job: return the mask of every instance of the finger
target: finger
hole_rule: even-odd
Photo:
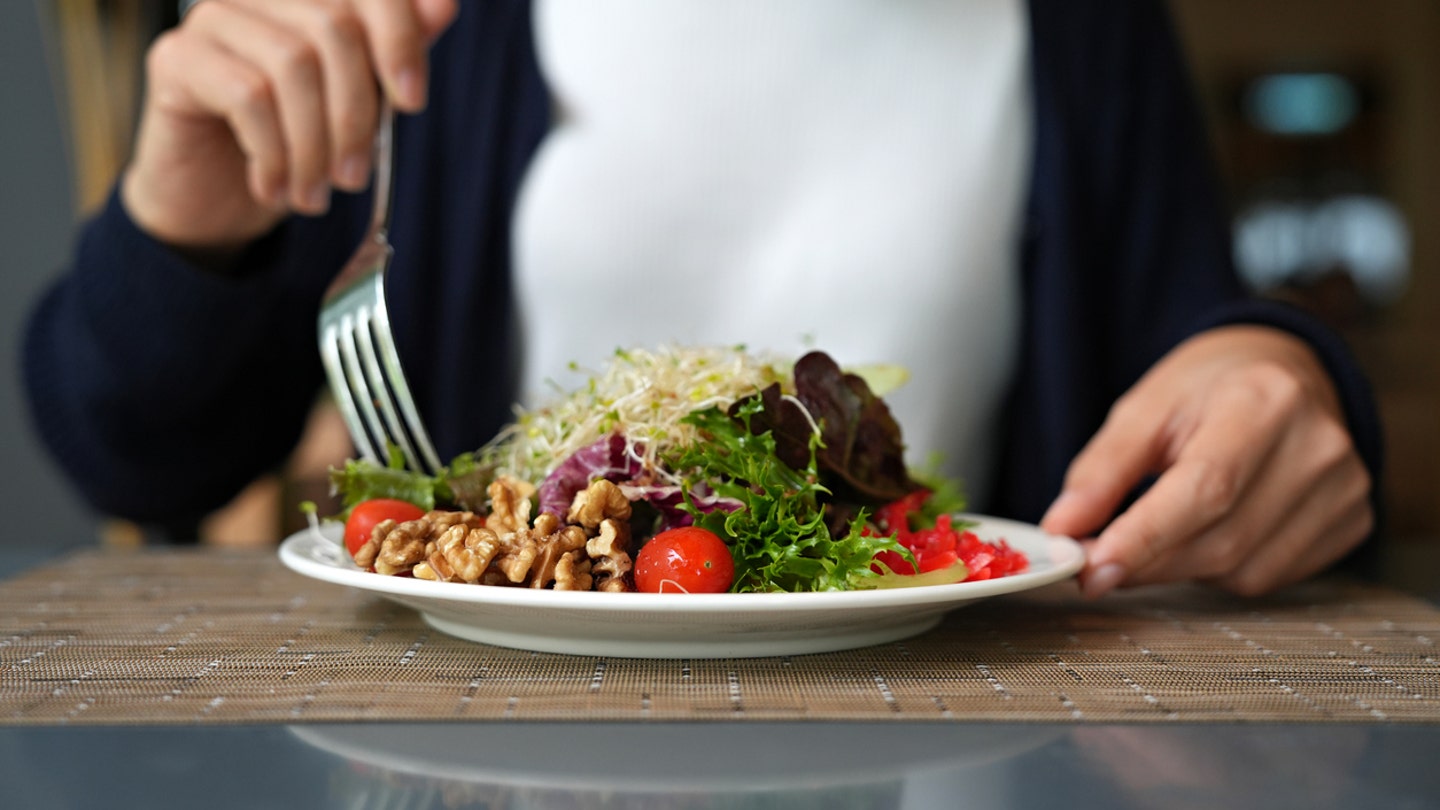
[[[1295,454],[1305,450],[1302,431],[1286,431],[1284,437],[1257,470],[1228,513],[1185,543],[1130,572],[1126,583],[1137,585],[1219,577],[1234,571],[1257,546],[1276,533],[1284,523],[1310,496],[1322,471],[1309,472],[1313,464]]]
[[[1270,496],[1257,494],[1254,505],[1248,502],[1238,507],[1235,513],[1221,520],[1192,539],[1173,548],[1142,567],[1133,570],[1124,578],[1127,585],[1142,585],[1195,580],[1213,580],[1230,575],[1260,547],[1273,539],[1283,526],[1282,514],[1292,514],[1302,508],[1303,493]],[[1262,509],[1258,504],[1262,498],[1268,502]]]
[[[155,104],[185,114],[210,116],[223,120],[246,158],[248,184],[255,199],[265,205],[284,205],[288,173],[285,142],[268,79],[257,67],[221,48],[203,35],[172,32],[158,37],[149,54],[149,73],[156,89]]]
[[[337,3],[297,3],[267,4],[266,11],[304,34],[316,49],[320,63],[331,161],[328,174],[334,184],[349,191],[360,191],[367,184],[370,168],[371,150],[378,114],[377,89],[363,22],[348,5]]]
[[[1315,532],[1313,527],[1299,528],[1276,537],[1273,542],[1262,545],[1255,559],[1247,562],[1231,575],[1212,581],[1218,586],[1241,596],[1258,596],[1304,580],[1326,569],[1364,541],[1373,528],[1373,513],[1367,504],[1353,506],[1343,514],[1326,522],[1323,531]]]
[[[204,3],[197,7],[189,23],[196,32],[205,34],[230,53],[258,67],[268,80],[284,139],[290,204],[295,210],[312,214],[322,213],[329,205],[330,141],[319,55],[310,42],[273,18],[266,17],[236,3]]]
[[[1326,520],[1354,507],[1368,505],[1369,477],[1347,431],[1319,408],[1306,408],[1287,421],[1288,428],[1229,514],[1173,554],[1133,573],[1129,580],[1136,584],[1179,580],[1226,578],[1247,567],[1253,569],[1253,560],[1271,548],[1297,558],[1304,549],[1275,543],[1275,538],[1288,535],[1295,525],[1315,524],[1315,529],[1308,537],[1317,538]],[[1284,567],[1284,560],[1277,557],[1266,564],[1266,570]]]
[[[457,0],[415,0],[414,6],[422,29],[429,41],[433,42],[454,20],[458,14],[459,8]]]
[[[1343,521],[1333,523],[1317,543],[1309,546],[1304,553],[1290,561],[1289,565],[1276,569],[1268,574],[1270,584],[1257,591],[1249,581],[1243,579],[1226,581],[1219,584],[1232,591],[1243,594],[1261,593],[1294,584],[1317,574],[1341,560],[1344,556],[1357,548],[1371,536],[1375,525],[1375,515],[1368,503],[1354,509],[1346,515]]]
[[[355,10],[363,20],[373,62],[384,90],[399,111],[417,112],[425,107],[428,81],[426,50],[430,37],[414,5],[407,0],[354,0]]]
[[[1214,580],[1217,585],[1238,594],[1250,596],[1257,595],[1297,582],[1322,570],[1364,540],[1373,528],[1374,517],[1369,498],[1372,480],[1357,456],[1331,468],[1281,524],[1225,575]]]
[[[1251,385],[1235,385],[1216,392],[1205,404],[1205,414],[1191,433],[1173,438],[1180,448],[1174,464],[1164,471],[1153,486],[1100,534],[1083,582],[1088,596],[1097,596],[1176,550],[1232,512],[1285,433],[1281,428],[1290,409],[1288,403],[1266,401],[1270,399]]]
[[[1132,391],[1115,404],[1101,427],[1068,467],[1061,493],[1042,519],[1040,525],[1046,532],[1073,537],[1089,536],[1101,528],[1114,514],[1126,496],[1149,474],[1158,470],[1164,458],[1164,430],[1160,415],[1163,411],[1147,397]]]

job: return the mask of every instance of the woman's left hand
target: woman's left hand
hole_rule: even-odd
[[[1115,404],[1102,427],[1069,466],[1062,491],[1040,524],[1049,532],[1078,537],[1099,536],[1087,542],[1087,563],[1080,580],[1086,596],[1098,596],[1118,586],[1202,579],[1244,596],[1263,593],[1318,573],[1360,543],[1373,529],[1372,481],[1350,437],[1331,380],[1306,344],[1289,334],[1269,327],[1239,325],[1218,328],[1195,336],[1169,353]],[[1130,507],[1115,515],[1124,500],[1147,476],[1159,477]]]

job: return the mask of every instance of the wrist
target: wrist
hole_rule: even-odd
[[[188,204],[163,187],[151,181],[146,172],[132,165],[122,175],[118,191],[119,202],[124,213],[140,231],[197,267],[220,272],[226,272],[248,247],[271,230],[280,220],[280,214],[249,218],[246,222],[232,224],[223,212],[207,211],[205,206],[196,201]]]
[[[1237,351],[1260,361],[1267,361],[1289,369],[1291,374],[1310,398],[1343,424],[1344,414],[1337,385],[1314,347],[1301,337],[1281,327],[1257,323],[1234,323],[1213,328],[1209,333],[1229,343]]]

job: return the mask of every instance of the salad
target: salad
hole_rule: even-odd
[[[330,474],[344,505],[345,543],[358,566],[379,574],[488,585],[582,590],[680,592],[790,592],[902,587],[991,578],[1026,569],[1026,558],[1005,543],[980,541],[954,514],[965,507],[958,483],[907,469],[900,428],[880,394],[894,370],[845,371],[826,353],[813,351],[791,363],[733,348],[673,348],[621,351],[581,386],[538,410],[517,409],[515,420],[483,448],[456,458],[435,477],[408,471],[395,451],[388,466],[355,459]]]

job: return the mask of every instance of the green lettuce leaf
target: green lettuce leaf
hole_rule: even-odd
[[[732,415],[715,408],[695,412],[685,419],[699,430],[704,439],[675,451],[665,462],[685,478],[686,503],[683,508],[693,516],[696,524],[721,536],[729,543],[736,568],[733,591],[823,591],[851,589],[878,575],[869,568],[876,553],[882,550],[904,551],[893,538],[863,535],[864,515],[860,513],[845,532],[834,537],[825,522],[824,499],[831,494],[819,481],[815,450],[821,446],[820,436],[812,431],[807,461],[798,469],[782,461],[777,452],[776,439],[770,431],[756,432],[752,419],[766,407],[760,397],[741,402]],[[704,512],[690,500],[689,492],[698,487],[739,502],[741,509]]]
[[[375,498],[391,498],[406,501],[427,510],[439,509],[483,511],[488,504],[486,488],[494,478],[493,468],[482,465],[472,453],[465,453],[456,457],[432,477],[406,469],[403,455],[398,447],[391,446],[387,465],[383,466],[364,459],[349,459],[343,468],[329,470],[329,477],[333,491],[340,495],[343,507],[342,518],[358,503]]]
[[[436,508],[439,479],[410,471],[402,467],[382,466],[367,460],[347,460],[344,468],[330,469],[330,481],[335,492],[341,496],[345,514],[358,503],[375,498],[392,498],[409,502],[427,510]]]

